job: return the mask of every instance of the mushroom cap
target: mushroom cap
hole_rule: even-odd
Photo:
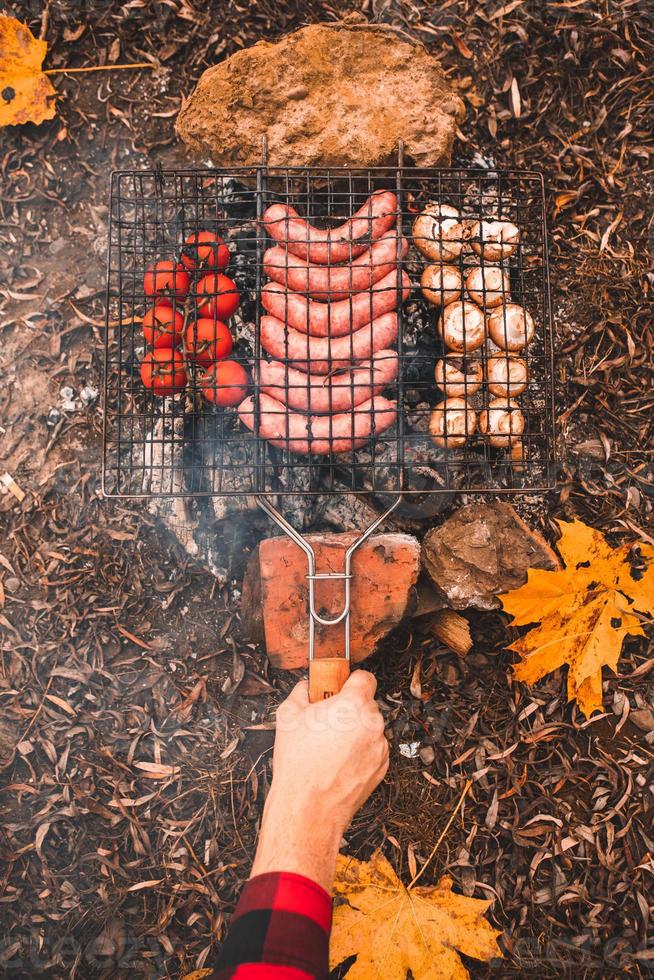
[[[412,232],[414,242],[419,251],[432,261],[449,261],[457,258],[468,235],[467,227],[460,219],[459,211],[451,205],[435,202],[430,202],[414,221]]]
[[[472,351],[482,346],[486,336],[485,318],[481,310],[473,302],[457,301],[447,306],[444,311],[439,324],[439,329],[445,345],[450,349],[457,352]]]
[[[510,353],[494,354],[487,361],[487,379],[489,391],[498,397],[507,398],[513,398],[521,394],[527,386],[528,377],[527,364],[522,358]]]
[[[510,299],[510,284],[508,274],[498,265],[486,265],[472,268],[466,275],[465,281],[467,290],[470,297],[476,304],[482,307],[491,308],[501,304]]]
[[[488,329],[490,337],[499,348],[512,351],[520,350],[528,345],[533,338],[535,329],[533,320],[528,311],[518,304],[512,303],[507,303],[492,312],[488,318]]]
[[[430,264],[424,268],[421,278],[421,285],[423,294],[428,301],[437,306],[446,306],[460,298],[462,287],[462,280],[458,269],[450,265],[438,265]]]
[[[448,397],[433,409],[429,423],[429,432],[436,445],[446,448],[457,448],[464,445],[468,437],[474,433],[476,428],[476,416],[474,412],[463,398],[453,397]]]
[[[500,448],[507,448],[519,441],[525,427],[525,418],[517,403],[505,397],[493,398],[486,408],[479,413],[478,423],[480,432],[487,438],[491,445]]]
[[[465,398],[473,395],[480,389],[483,379],[482,365],[480,359],[468,357],[464,354],[456,353],[450,353],[437,362],[435,369],[435,378],[437,386],[449,397]]]
[[[503,258],[507,258],[516,250],[520,235],[519,228],[509,220],[499,219],[490,219],[475,222],[471,230],[471,246],[474,252],[490,261],[497,261]]]

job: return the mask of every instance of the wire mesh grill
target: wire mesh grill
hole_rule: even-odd
[[[513,492],[548,489],[554,482],[553,355],[543,180],[536,172],[460,169],[437,170],[402,167],[363,169],[282,169],[263,166],[230,170],[117,172],[112,174],[105,371],[104,491],[118,496],[349,493]],[[240,305],[228,322],[235,341],[230,358],[245,367],[249,380],[248,410],[217,406],[203,398],[204,369],[184,356],[188,382],[181,392],[162,398],[143,388],[139,366],[147,349],[140,320],[152,302],[143,289],[146,270],[156,260],[179,259],[184,240],[201,229],[220,235],[231,251],[228,274],[238,290]],[[376,243],[370,203],[361,245],[375,245],[374,253],[349,246],[345,262],[335,235],[329,248],[340,263],[309,277],[301,257],[285,247],[283,239],[293,237],[285,221],[275,224],[263,221],[271,205],[291,206],[312,225],[327,229],[341,224],[378,190],[395,194],[391,225]],[[442,274],[442,263],[424,256],[424,225],[415,226],[416,217],[431,206],[427,238],[462,285],[462,345],[468,348],[479,318],[473,296],[481,308],[485,340],[472,351],[450,353],[436,383],[437,365],[447,353],[441,321],[453,282]],[[527,384],[507,407],[510,424],[518,418],[524,431],[503,442],[482,432],[485,423],[502,420],[496,400],[512,358],[519,356]],[[506,302],[525,308],[534,322],[531,343],[512,353],[490,340],[488,325],[495,309],[495,336],[507,330]],[[187,298],[171,299],[197,339],[196,320],[208,311],[198,277],[192,273]],[[519,239],[511,255],[497,258],[485,241],[494,218],[519,228]],[[461,219],[458,232],[434,216],[436,203],[455,208]],[[329,336],[309,339],[310,319]],[[403,273],[411,280],[407,299],[403,299]],[[465,398],[463,411],[449,396]],[[284,282],[294,286],[293,295],[284,294]],[[462,425],[462,439],[452,433]]]

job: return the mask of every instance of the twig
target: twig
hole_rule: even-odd
[[[149,62],[143,62],[141,63],[134,63],[113,65],[99,66],[64,68],[49,69],[44,71],[43,74],[50,75],[62,73],[66,74],[75,73],[82,73],[100,71],[107,71],[125,69],[134,69],[145,68],[156,69],[158,66]]]
[[[408,886],[407,891],[413,888],[428,866],[449,829],[472,785],[472,780],[468,779],[456,805],[445,826],[427,859],[420,870],[414,877]]]

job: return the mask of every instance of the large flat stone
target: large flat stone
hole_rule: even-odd
[[[453,138],[465,111],[461,99],[451,91],[439,63],[422,45],[399,39],[395,33],[381,27],[312,25],[285,37],[276,43],[258,42],[204,72],[190,98],[179,113],[176,132],[196,155],[208,155],[219,165],[255,165],[261,161],[261,137],[268,136],[269,161],[271,165],[375,166],[394,161],[399,140],[405,141],[405,156],[420,166],[442,166],[450,163]]]

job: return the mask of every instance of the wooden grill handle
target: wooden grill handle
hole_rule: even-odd
[[[350,666],[349,661],[342,657],[331,657],[311,660],[309,666],[309,701],[313,703],[331,697],[340,692],[350,673]]]

